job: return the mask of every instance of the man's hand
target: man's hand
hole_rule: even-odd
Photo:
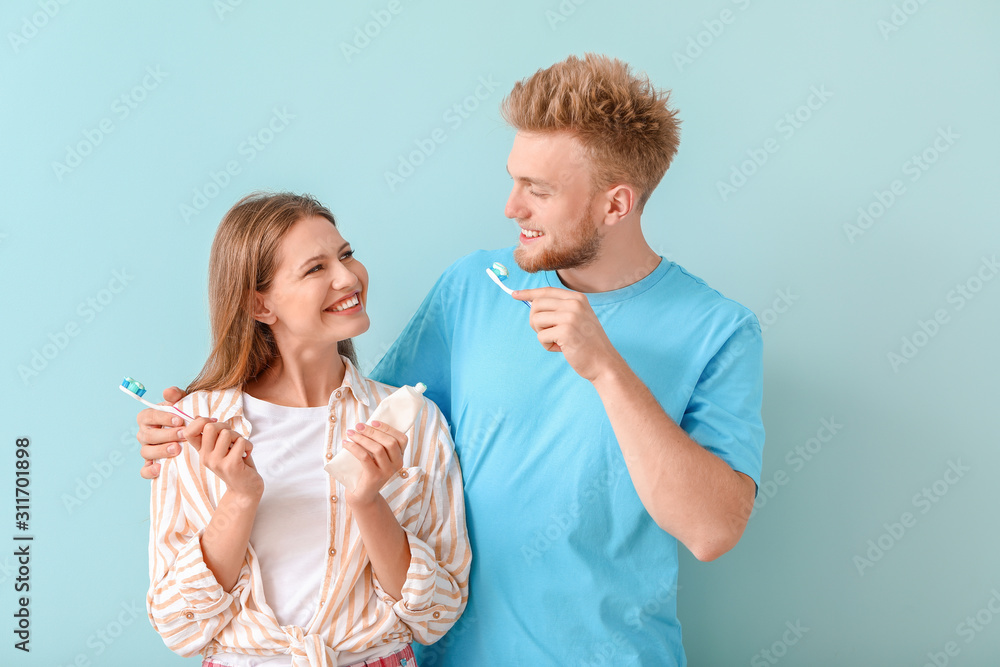
[[[531,303],[530,325],[537,333],[538,340],[546,350],[562,353],[572,368],[582,377],[593,382],[616,364],[622,362],[622,358],[611,343],[585,295],[571,290],[549,287],[514,291],[514,298]]]
[[[149,408],[147,408],[138,413],[137,420],[139,428],[137,438],[141,445],[141,455],[146,461],[139,474],[146,479],[152,479],[159,476],[160,466],[155,459],[170,458],[180,453],[181,443],[184,439],[183,433],[184,421],[178,416]],[[164,390],[163,395],[164,401],[159,405],[173,405],[185,397],[184,391],[176,387],[171,387]]]

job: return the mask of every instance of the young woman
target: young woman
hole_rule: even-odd
[[[414,426],[406,434],[378,422],[365,426],[371,412],[394,389],[363,377],[357,369],[350,338],[367,330],[368,273],[337,229],[331,212],[309,196],[255,194],[241,200],[224,216],[212,245],[209,281],[212,340],[210,356],[179,407],[197,418],[184,429],[188,444],[176,458],[166,459],[152,489],[149,610],[153,624],[169,648],[183,656],[205,655],[204,665],[326,667],[349,665],[415,665],[410,640],[432,643],[445,633],[465,608],[471,556],[466,531],[461,477],[447,425],[436,406],[426,400]],[[342,446],[359,459],[365,471],[353,491],[336,482],[323,467]]]

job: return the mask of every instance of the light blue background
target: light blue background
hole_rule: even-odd
[[[508,2],[503,4],[407,2],[363,49],[347,58],[342,50],[387,2],[281,4],[246,1],[222,13],[210,2],[149,4],[10,0],[0,13],[0,148],[4,197],[0,233],[2,340],[0,448],[0,590],[0,662],[36,665],[166,665],[183,663],[165,649],[143,615],[147,576],[148,493],[132,433],[137,406],[114,388],[127,373],[157,392],[190,381],[207,354],[206,269],[210,241],[221,215],[240,196],[259,188],[310,192],[331,206],[371,273],[372,329],[357,342],[369,371],[443,268],[467,251],[513,244],[515,226],[501,214],[510,183],[503,167],[512,137],[496,107],[513,82],[572,53],[603,52],[626,60],[672,92],[684,123],[680,153],[643,215],[651,246],[754,310],[765,325],[765,480],[773,480],[737,549],[708,565],[682,553],[679,608],[691,665],[770,664],[759,651],[774,650],[782,665],[920,665],[955,641],[952,665],[993,665],[1000,652],[1000,618],[970,634],[959,627],[999,591],[996,472],[1000,279],[975,284],[976,271],[1000,250],[996,179],[1000,6],[987,0],[878,2]],[[14,439],[32,438],[31,655],[13,649]],[[905,190],[873,225],[850,241],[844,227],[898,178]],[[384,176],[438,127],[447,138],[393,191]],[[52,166],[107,117],[114,128],[77,167],[60,178]],[[717,186],[771,138],[780,148],[725,200]],[[187,222],[180,210],[232,159],[242,170]],[[295,116],[251,162],[240,144],[267,126],[275,108]],[[893,367],[889,360],[940,309],[947,319],[907,363]],[[949,128],[958,136],[916,182],[904,168]],[[481,77],[498,85],[457,127],[444,113],[476,92]],[[124,118],[115,101],[142,83],[148,67],[166,74]],[[843,426],[811,458],[796,464],[794,450],[816,436],[824,418]],[[880,537],[891,549],[860,573],[857,562]],[[915,505],[914,496],[937,482],[942,495],[933,505]],[[790,137],[776,123],[797,109],[805,120]],[[915,521],[897,540],[886,531],[906,511]],[[819,108],[802,110],[814,86],[832,94]],[[787,622],[809,628],[793,646],[783,642]],[[941,482],[950,462],[969,468],[955,483]],[[982,288],[959,309],[954,288]],[[120,293],[106,291],[117,270],[128,278]],[[37,351],[38,376],[21,377]],[[882,30],[895,11],[899,30]],[[691,63],[675,60],[690,47]]]

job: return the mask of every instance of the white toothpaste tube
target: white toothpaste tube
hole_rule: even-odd
[[[378,405],[365,424],[371,425],[372,420],[387,424],[404,433],[412,427],[424,402],[422,395],[427,388],[422,382],[414,386],[403,386],[391,394]],[[363,472],[362,463],[349,451],[342,448],[324,468],[329,473],[348,490],[353,492]]]

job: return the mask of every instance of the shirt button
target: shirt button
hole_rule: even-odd
[[[330,421],[333,423],[334,423],[338,420],[337,419],[335,415],[331,415],[330,417]]]
[[[331,497],[331,501],[334,503],[336,503],[338,499],[336,495],[332,495]]]
[[[337,390],[334,395],[336,399],[340,399],[342,395],[342,394],[341,390]]]
[[[336,549],[330,549],[329,553],[330,553],[331,556],[336,555]]]
[[[440,612],[436,611],[434,613],[433,611],[432,617],[436,619],[440,618]]]
[[[325,455],[325,457],[328,461],[329,460],[333,458],[333,454],[329,452]]]
[[[185,615],[186,618],[189,619],[189,620],[194,618],[194,614],[191,612],[187,612]]]
[[[402,470],[400,473],[400,477],[404,478],[408,478],[408,473],[406,470]]]

